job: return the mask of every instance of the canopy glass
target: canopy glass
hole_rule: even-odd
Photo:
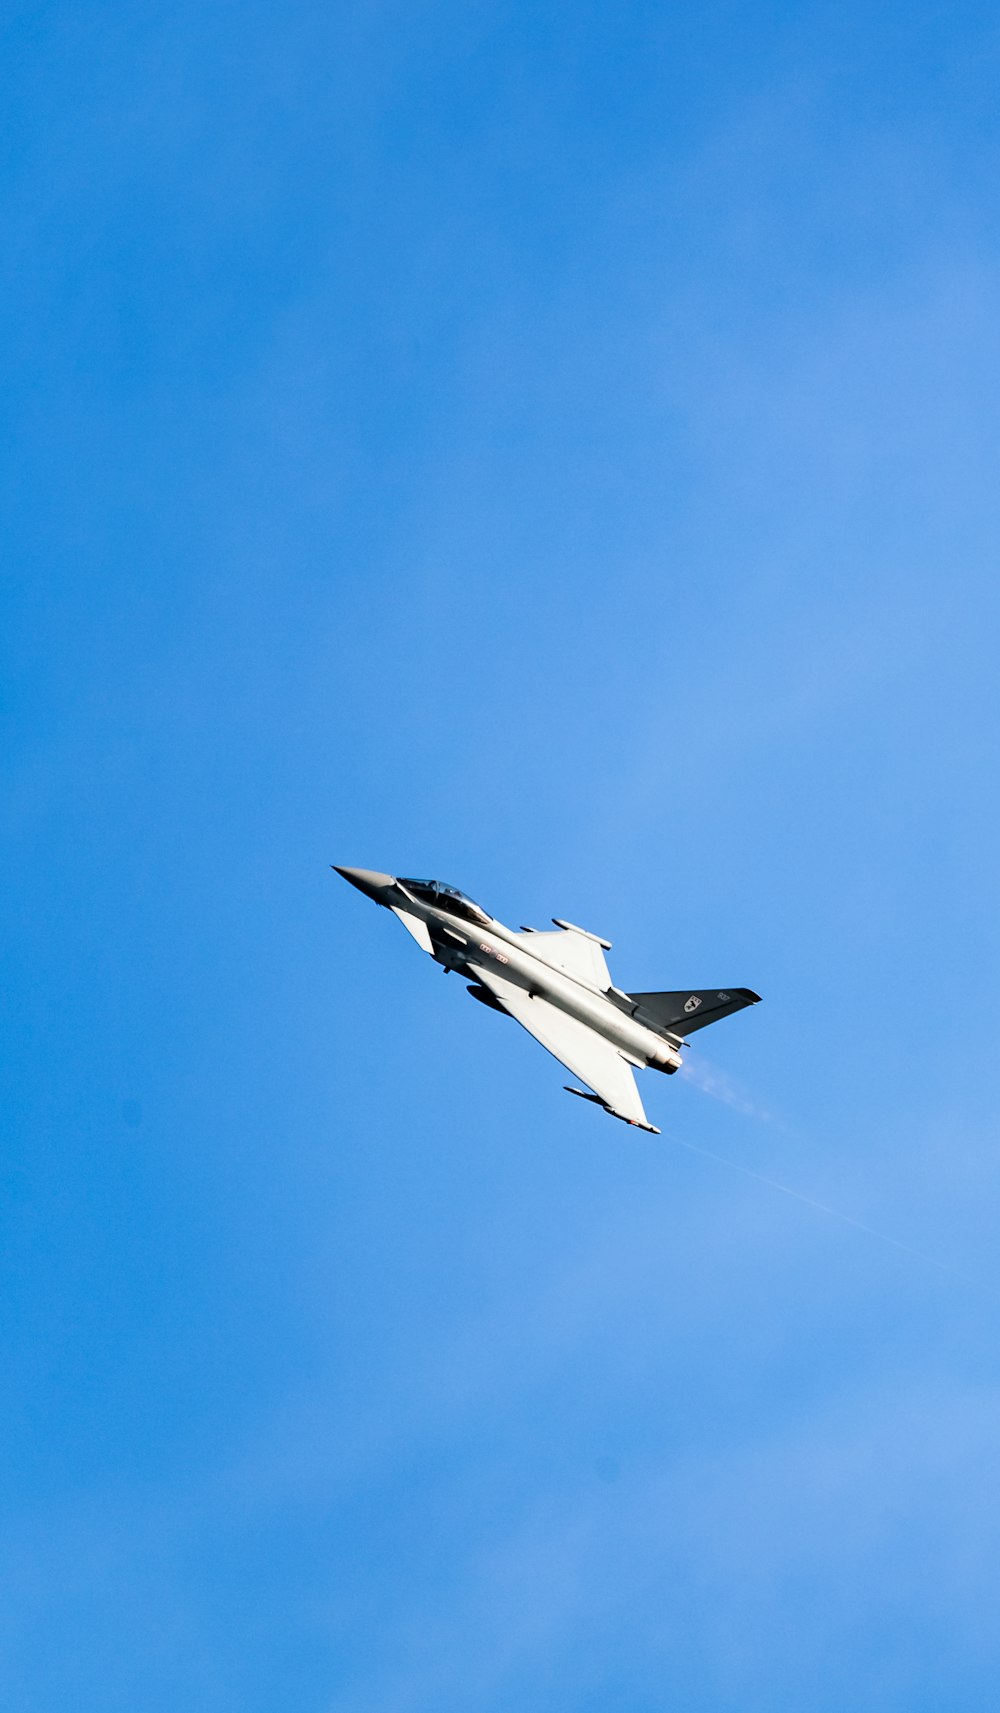
[[[400,884],[416,898],[423,902],[464,920],[486,924],[490,919],[483,910],[458,889],[436,880],[422,880],[399,877]]]

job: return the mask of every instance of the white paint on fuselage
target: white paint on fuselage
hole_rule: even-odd
[[[638,1066],[672,1070],[680,1067],[680,1056],[663,1038],[620,1010],[603,992],[534,954],[524,940],[493,918],[484,924],[474,923],[414,899],[406,911],[424,920],[436,943],[433,955],[444,967],[476,977],[480,971],[492,972],[536,997],[542,998],[594,1030]],[[450,936],[462,936],[463,946]]]

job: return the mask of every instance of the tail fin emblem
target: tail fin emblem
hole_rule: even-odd
[[[701,998],[695,995],[691,995],[684,1004],[684,1012],[688,1014],[692,1013],[698,1009],[702,1002]]]

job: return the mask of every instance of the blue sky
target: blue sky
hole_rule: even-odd
[[[991,1701],[1000,1670],[997,1304],[998,706],[1000,359],[1000,31],[993,8],[965,5],[209,5],[13,5],[4,20],[2,333],[5,902],[0,1607],[5,1702],[20,1713],[254,1713],[685,1712],[964,1713]],[[613,940],[612,974],[627,989],[746,983],[766,1002],[695,1039],[691,1078],[642,1079],[657,1137],[638,1136],[563,1094],[558,1068],[516,1029],[468,1002],[387,918],[329,873],[331,861],[443,877],[513,924],[569,916]],[[745,1173],[776,1179],[907,1246],[903,1249],[790,1198]]]

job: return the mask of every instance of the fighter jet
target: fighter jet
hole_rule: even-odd
[[[334,865],[337,872],[374,902],[391,910],[426,953],[445,969],[469,978],[468,992],[487,1007],[514,1018],[587,1088],[566,1087],[566,1091],[594,1102],[613,1117],[657,1135],[661,1132],[647,1120],[632,1070],[649,1067],[671,1074],[680,1069],[685,1036],[759,1000],[760,996],[748,989],[627,993],[613,985],[604,955],[612,943],[563,919],[553,918],[554,931],[522,927],[517,933],[496,920],[458,889],[438,881],[396,877],[380,872]]]

